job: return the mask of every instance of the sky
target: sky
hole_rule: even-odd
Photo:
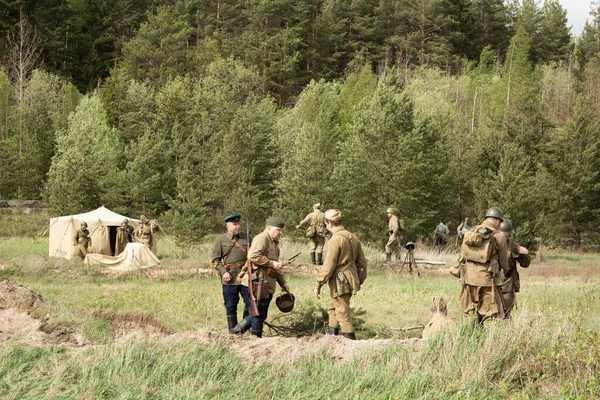
[[[559,0],[560,4],[567,10],[568,25],[571,26],[571,33],[576,36],[580,35],[583,29],[586,19],[590,19],[589,12],[590,12],[591,0]]]

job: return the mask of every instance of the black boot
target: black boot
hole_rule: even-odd
[[[353,340],[356,340],[356,336],[354,332],[347,333],[345,332],[340,333],[346,338]]]
[[[237,323],[237,315],[233,315],[233,316],[228,315],[227,317],[227,321],[228,325],[229,333],[234,333],[233,330],[236,327]]]
[[[328,326],[327,331],[327,335],[338,335],[339,333],[339,328],[335,328],[330,326]]]
[[[262,338],[262,331],[253,331],[255,330],[251,331],[251,334],[259,338]]]
[[[316,265],[315,252],[311,252],[310,254],[312,263],[314,265]]]
[[[235,326],[231,331],[230,329],[230,333],[235,334],[242,334],[246,332],[251,327],[251,323],[247,319],[243,319],[240,323]]]
[[[317,261],[318,265],[323,265],[323,253],[317,253],[318,259]]]
[[[249,312],[247,307],[244,307],[243,315],[243,319],[244,319],[249,316]]]

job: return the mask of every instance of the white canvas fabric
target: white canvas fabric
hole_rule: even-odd
[[[123,272],[132,271],[144,268],[152,267],[160,264],[160,260],[155,256],[149,248],[142,244],[138,243],[128,243],[122,253],[117,256],[107,256],[107,255],[91,253],[86,256],[83,263],[92,264],[100,264],[110,271]]]
[[[72,259],[74,247],[72,241],[73,235],[83,222],[87,222],[92,242],[91,253],[96,253],[111,256],[110,227],[118,227],[125,218],[129,219],[131,225],[135,228],[140,224],[139,220],[124,216],[114,212],[103,206],[95,210],[85,213],[74,215],[52,218],[49,223],[49,256],[54,257],[60,257],[68,259]]]

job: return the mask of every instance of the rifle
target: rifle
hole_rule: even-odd
[[[257,308],[256,299],[253,292],[252,271],[252,264],[248,258],[247,258],[246,262],[245,267],[242,271],[238,276],[238,280],[242,280],[239,275],[243,276],[242,272],[247,271],[248,277],[248,287],[250,299],[250,304],[251,308],[250,312],[252,317],[255,317],[259,315],[258,309]],[[246,239],[248,242],[248,248],[250,239],[248,222],[246,220],[246,230],[247,235]]]
[[[276,278],[280,273],[279,272],[272,268],[267,268],[266,275],[272,278]],[[282,266],[286,266],[290,264],[297,257],[302,253],[300,252],[299,252],[293,256],[282,262]]]

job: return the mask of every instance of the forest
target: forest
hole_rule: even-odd
[[[500,206],[516,228],[519,242],[532,248],[539,245],[595,251],[600,243],[600,5],[594,3],[581,36],[572,36],[565,11],[557,0],[352,0],[47,0],[8,0],[0,3],[0,170],[0,199],[41,199],[57,214],[85,212],[102,205],[128,215],[144,214],[157,219],[183,244],[196,242],[211,232],[222,230],[222,216],[242,212],[256,231],[268,215],[279,215],[292,227],[317,203],[342,210],[345,224],[364,241],[378,243],[387,239],[386,207],[395,206],[406,223],[406,238],[430,235],[441,218],[454,229],[466,215],[476,222],[490,206]]]

